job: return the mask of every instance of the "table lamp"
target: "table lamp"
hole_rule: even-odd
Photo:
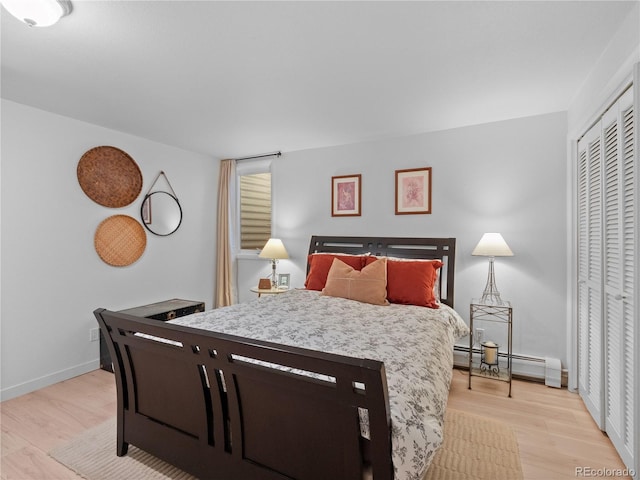
[[[277,260],[282,259],[288,259],[289,257],[283,243],[280,239],[270,238],[265,245],[259,255],[259,257],[271,259],[272,263],[272,288],[277,288],[276,266]]]
[[[54,24],[63,17],[70,14],[73,10],[73,6],[69,0],[31,0],[27,1],[23,0],[1,0],[0,2],[6,10],[19,20],[31,27],[43,27],[50,26]]]
[[[480,303],[494,305],[505,305],[496,286],[494,270],[494,260],[496,256],[512,256],[514,255],[500,233],[485,233],[474,249],[471,255],[478,256],[489,256],[489,270],[486,285]]]

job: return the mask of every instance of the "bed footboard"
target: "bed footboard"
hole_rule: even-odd
[[[374,480],[393,479],[389,405],[384,365],[378,361],[358,359],[217,333],[135,317],[102,309],[94,311],[113,359],[117,393],[117,455],[124,456],[130,443],[202,479],[238,480],[285,479],[310,480],[361,480],[365,474]],[[368,433],[362,436],[362,421],[368,417]]]

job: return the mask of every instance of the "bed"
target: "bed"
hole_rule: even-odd
[[[344,254],[376,262],[379,256],[443,261],[435,288],[440,308],[396,304],[376,305],[323,294],[320,290],[295,289],[285,294],[264,297],[248,303],[187,316],[163,323],[99,309],[94,312],[107,341],[114,364],[118,398],[117,455],[125,455],[130,443],[198,477],[216,479],[273,479],[324,480],[328,479],[421,480],[442,439],[443,421],[452,369],[454,340],[469,331],[453,308],[455,239],[340,237],[313,237],[310,243],[309,262],[321,255]]]

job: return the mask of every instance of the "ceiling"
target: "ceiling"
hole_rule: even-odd
[[[1,93],[3,98],[145,138],[220,158],[244,156],[280,150],[284,152],[419,133],[565,110],[619,26],[634,6],[634,1],[434,1],[268,2],[72,0],[74,11],[50,28],[29,28],[1,9]]]

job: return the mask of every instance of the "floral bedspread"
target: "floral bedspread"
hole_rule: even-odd
[[[443,425],[453,364],[453,342],[468,333],[468,327],[456,312],[445,305],[437,309],[401,305],[377,306],[345,299],[323,296],[316,291],[293,290],[284,294],[264,296],[251,302],[181,317],[170,322],[182,325],[360,358],[384,361],[388,384],[392,427],[392,456],[396,480],[421,480],[435,453],[443,441]]]

